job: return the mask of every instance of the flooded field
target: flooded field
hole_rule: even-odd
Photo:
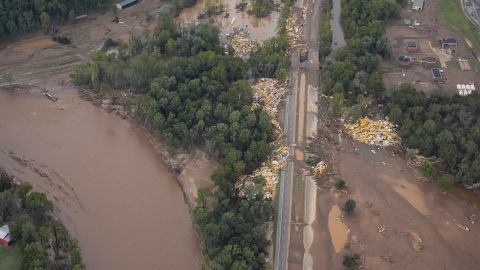
[[[216,21],[218,22],[226,28],[231,28],[235,27],[242,28],[244,27],[250,31],[250,38],[260,40],[266,40],[272,37],[276,34],[276,27],[280,13],[278,11],[274,11],[268,16],[263,18],[259,18],[249,15],[245,12],[237,11],[235,7],[238,2],[235,0],[224,0],[223,2],[226,6],[226,12],[228,16],[223,15],[217,16]],[[204,11],[207,0],[198,0],[194,6],[185,9],[179,14],[179,19],[186,22],[191,22],[197,20],[198,15]]]
[[[38,92],[25,94],[20,94],[15,90],[0,89],[0,165],[19,178],[30,181],[36,189],[46,193],[55,203],[57,214],[80,242],[85,263],[88,269],[202,269],[202,260],[198,244],[185,202],[174,177],[167,169],[152,148],[143,132],[127,121],[114,114],[110,114],[67,92],[62,95],[59,102],[53,103]]]
[[[347,226],[343,223],[342,218],[342,214],[340,209],[337,205],[333,205],[331,209],[328,216],[328,227],[335,252],[338,253],[343,250],[348,238]]]

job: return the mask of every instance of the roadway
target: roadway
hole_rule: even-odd
[[[298,0],[295,4],[294,11],[292,15],[299,20],[303,20],[302,15],[302,7],[307,7],[307,16],[304,23],[303,35],[303,41],[306,46],[300,46],[291,52],[290,60],[291,64],[289,74],[292,90],[286,98],[284,130],[289,146],[290,157],[285,168],[281,171],[279,193],[279,201],[277,213],[277,224],[274,260],[274,270],[283,270],[288,269],[289,246],[290,234],[290,224],[292,208],[292,197],[293,181],[296,165],[299,161],[295,155],[296,149],[304,149],[305,143],[303,136],[303,131],[301,131],[302,136],[299,136],[300,141],[297,140],[297,120],[299,113],[298,98],[299,86],[307,87],[312,86],[318,89],[319,79],[318,63],[319,39],[319,34],[320,0]],[[308,61],[305,66],[306,70],[301,69],[300,58],[300,47],[307,49],[308,53]],[[299,83],[299,78],[302,73],[306,73],[306,83]],[[306,88],[303,92],[306,96],[303,100],[306,102],[308,92]],[[305,121],[305,118],[298,120],[299,121]],[[300,107],[305,110],[305,105]],[[304,124],[298,126],[304,127]],[[303,156],[301,161],[303,164]]]

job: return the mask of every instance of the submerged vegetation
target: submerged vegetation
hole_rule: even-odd
[[[33,191],[30,183],[24,182],[19,185],[15,185],[11,177],[4,171],[0,168],[0,224],[9,224],[11,236],[14,241],[14,251],[20,248],[21,260],[21,269],[29,270],[32,269],[66,269],[64,270],[73,269],[78,270],[83,269],[82,261],[77,241],[71,237],[66,228],[51,215],[53,208],[52,202],[48,200],[45,194]],[[10,252],[11,256],[16,257],[12,260],[4,259],[9,266],[17,267],[18,252]]]

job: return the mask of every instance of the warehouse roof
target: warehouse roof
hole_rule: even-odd
[[[122,8],[132,4],[138,1],[136,0],[125,0],[123,1],[122,1],[116,4],[117,7]]]
[[[413,0],[412,7],[412,9],[416,10],[420,10],[423,9],[424,1],[425,0]]]

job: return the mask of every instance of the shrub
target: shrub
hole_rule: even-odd
[[[454,184],[454,178],[453,176],[449,174],[445,174],[438,179],[437,184],[440,189],[445,192],[448,191],[452,189]]]
[[[356,202],[352,199],[348,199],[345,203],[342,209],[346,214],[352,214],[356,207]]]
[[[425,160],[421,165],[420,169],[422,173],[423,176],[428,177],[433,177],[434,173],[434,169],[431,161]]]
[[[348,254],[345,254],[343,257],[343,264],[347,269],[351,270],[355,270],[359,269],[360,263],[360,258],[359,254],[352,252]]]
[[[338,190],[342,190],[346,188],[346,182],[342,179],[338,179],[335,184],[335,188]]]

